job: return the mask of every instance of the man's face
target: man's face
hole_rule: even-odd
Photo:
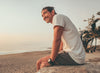
[[[46,9],[42,10],[42,13],[41,13],[44,21],[48,23],[52,23],[52,20],[53,16],[52,12],[50,12]]]

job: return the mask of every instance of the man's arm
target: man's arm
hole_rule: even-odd
[[[54,36],[52,48],[51,55],[50,57],[52,61],[54,61],[58,53],[60,47],[62,32],[63,34],[63,27],[59,26],[55,26],[54,29]]]
[[[62,49],[63,51],[63,42],[61,41],[59,51],[59,53]]]

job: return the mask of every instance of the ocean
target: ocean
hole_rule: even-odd
[[[34,43],[30,43],[26,42],[27,43],[23,42],[25,43],[16,43],[10,44],[12,43],[6,44],[4,44],[0,46],[0,55],[13,54],[18,53],[29,52],[36,51],[40,51],[51,50],[49,48],[51,47],[51,43],[49,42],[44,42],[40,43],[39,41],[39,43],[35,43],[34,41]]]
[[[34,34],[35,35],[31,34],[33,35],[25,34],[4,34],[0,35],[0,55],[11,54],[20,53],[27,52],[38,51],[42,51],[47,50],[49,49],[47,48],[52,46],[52,39],[51,35],[43,36],[43,34],[38,35]]]
[[[52,42],[50,41],[46,41],[42,42],[44,41],[38,42],[40,41],[36,42],[37,41],[33,42],[35,41],[27,42],[29,41],[17,42],[9,42],[11,41],[5,43],[3,42],[4,43],[0,43],[0,55],[13,54],[26,52],[39,51],[41,51],[50,50],[50,49],[52,46]],[[97,42],[97,45],[100,45],[100,40],[98,38]],[[94,41],[93,44],[95,43]]]

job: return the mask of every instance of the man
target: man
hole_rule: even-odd
[[[54,9],[54,7],[44,7],[42,10],[41,14],[42,14],[43,19],[46,23],[50,23],[53,24],[54,28],[53,26],[54,32],[54,37],[52,47],[51,54],[48,56],[42,58],[37,61],[37,71],[42,68],[44,67],[56,65],[77,65],[84,64],[85,60],[85,51],[82,44],[79,33],[78,32],[76,28],[67,16],[59,14],[56,13]]]

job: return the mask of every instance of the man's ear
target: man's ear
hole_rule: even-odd
[[[55,13],[54,9],[53,11],[52,9],[52,15],[56,14]]]

